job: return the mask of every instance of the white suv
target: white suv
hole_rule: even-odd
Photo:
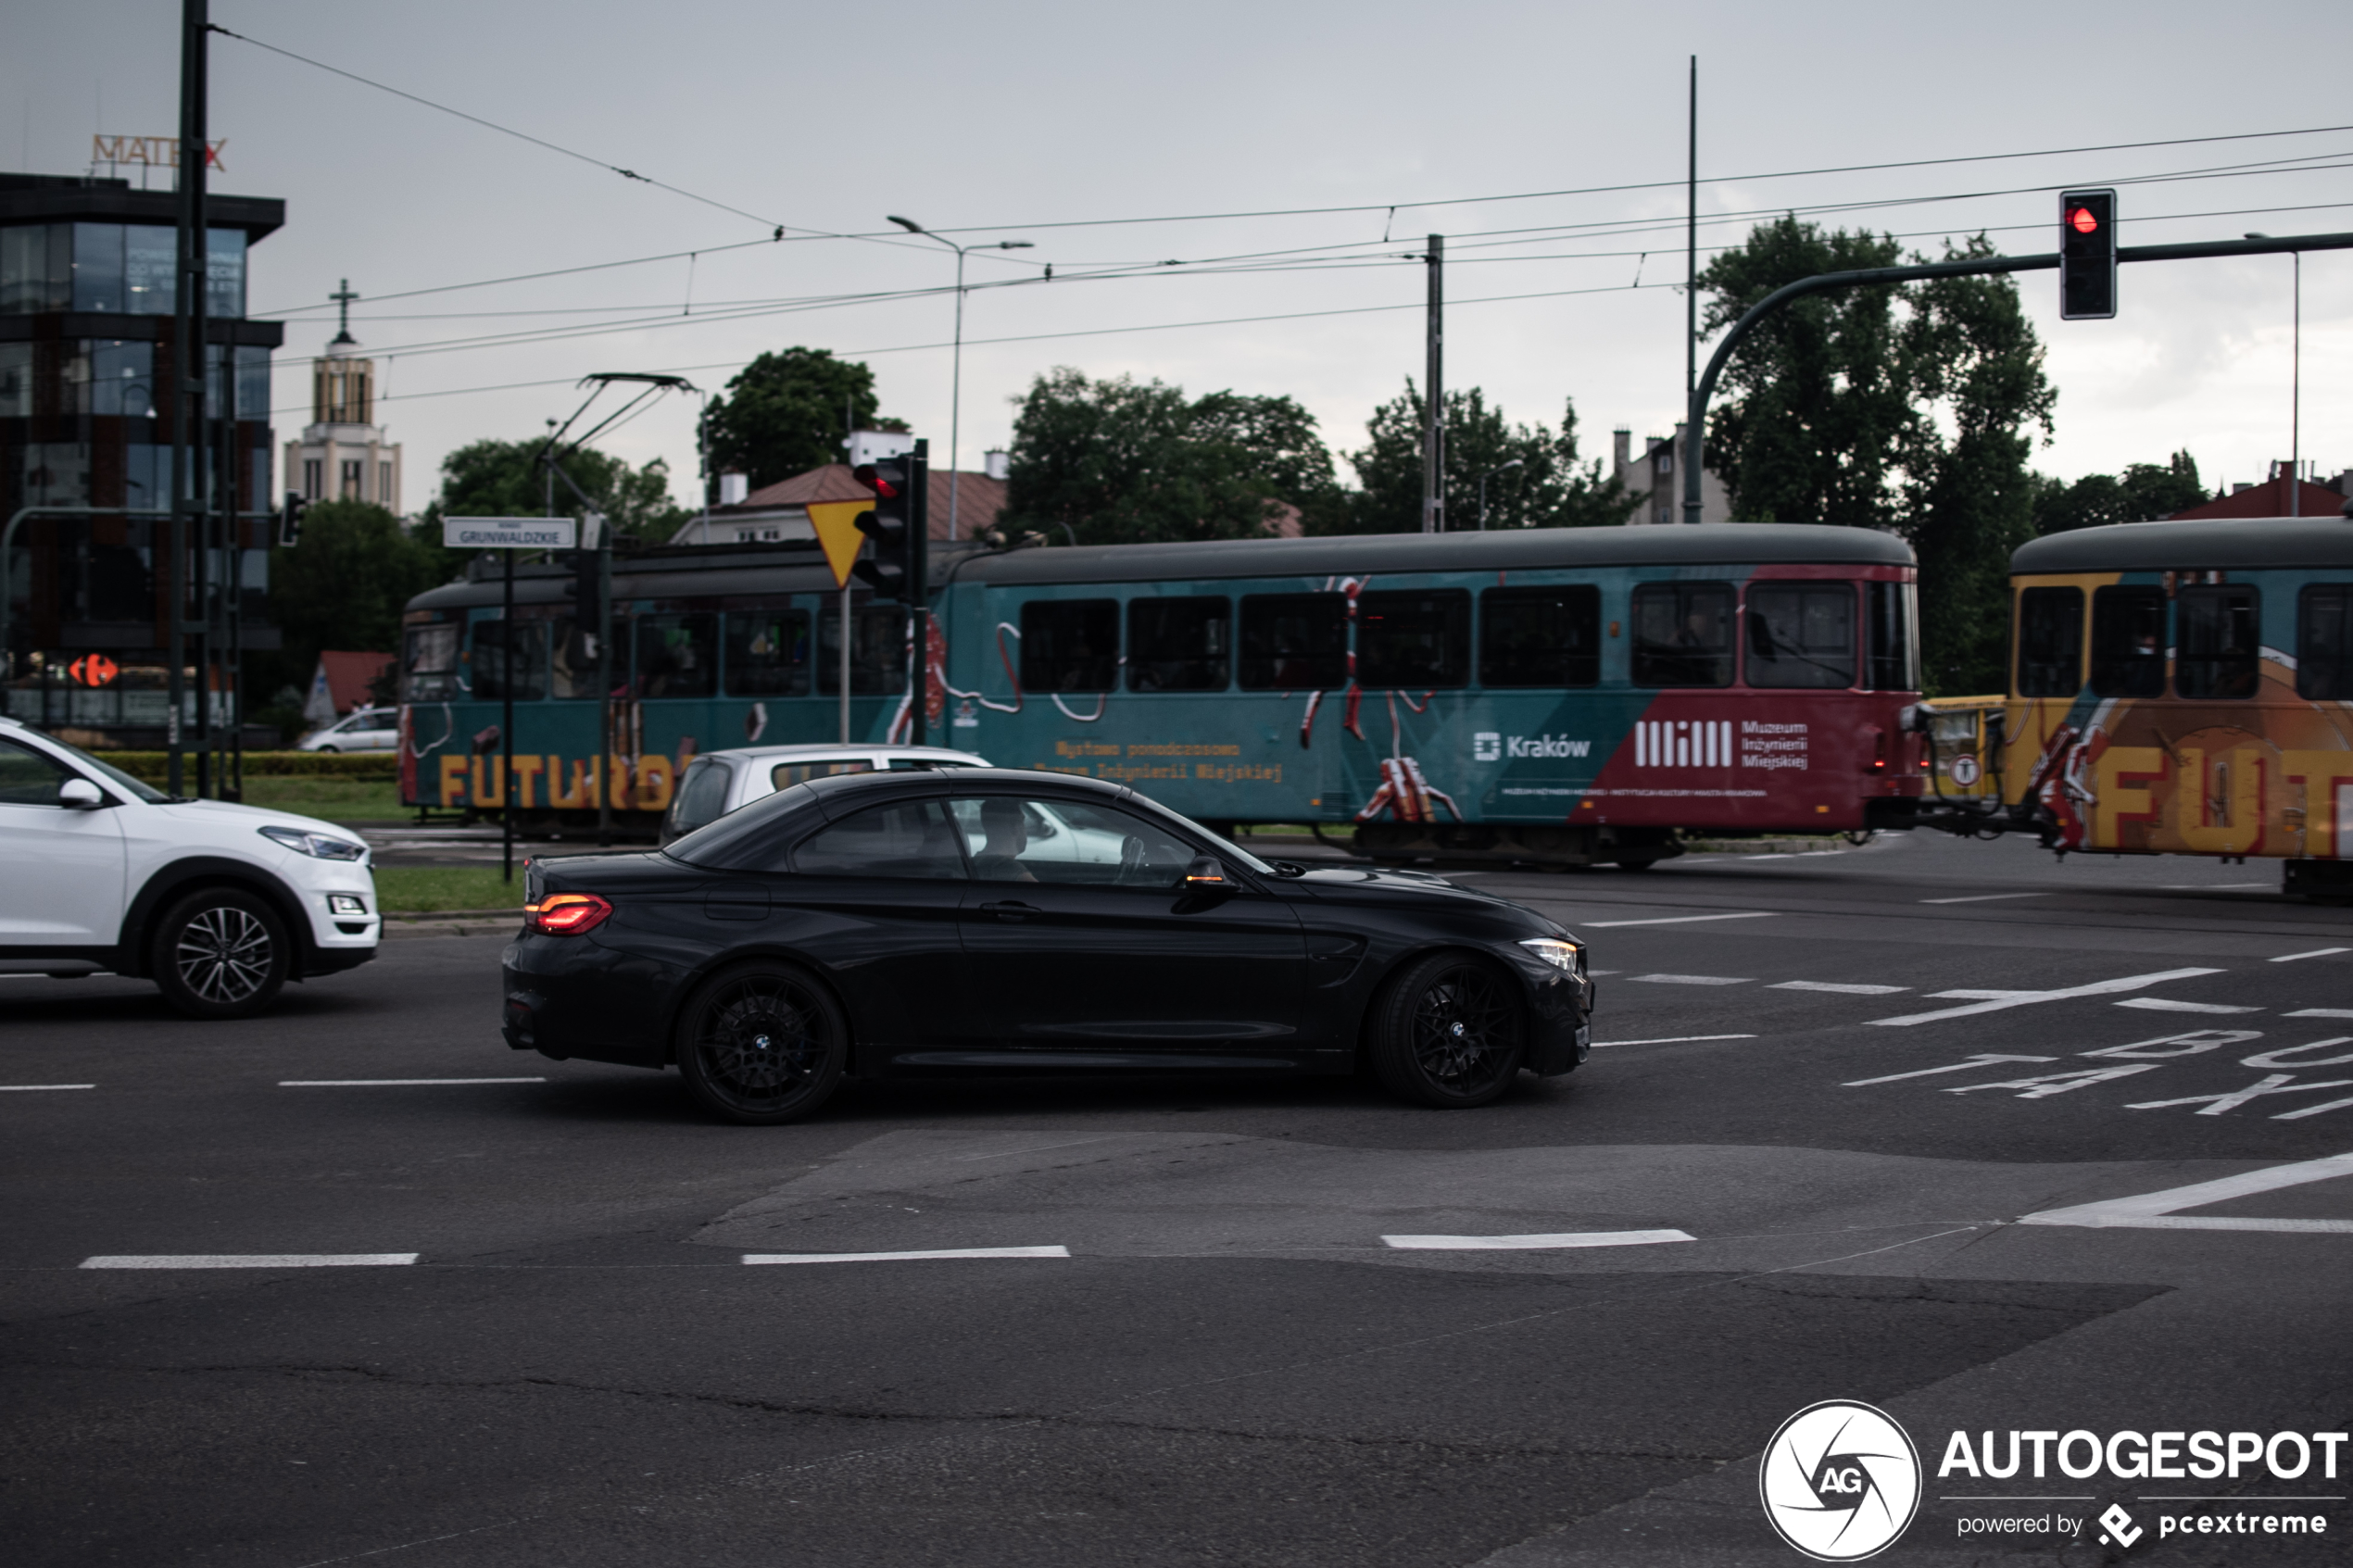
[[[208,1019],[245,1017],[268,1006],[286,982],[350,969],[375,956],[381,925],[365,844],[345,829],[292,813],[208,800],[175,799],[38,730],[0,716],[0,973],[69,978],[103,972],[155,979],[168,1002],[185,1016]]]

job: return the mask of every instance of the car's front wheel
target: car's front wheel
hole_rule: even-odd
[[[233,887],[216,887],[195,892],[172,904],[154,929],[149,950],[149,969],[168,1004],[186,1017],[208,1020],[240,1019],[260,1011],[277,997],[292,970],[293,949],[287,929],[278,911],[262,897]]]
[[[1402,1098],[1438,1109],[1466,1109],[1486,1104],[1500,1097],[1513,1081],[1525,1057],[1524,1005],[1508,979],[1488,963],[1464,954],[1436,954],[1414,963],[1390,982],[1374,1004],[1368,1053],[1376,1073],[1386,1087]]]
[[[675,1050],[682,1075],[698,1103],[716,1116],[744,1124],[773,1124],[791,1121],[817,1110],[835,1092],[847,1066],[849,1033],[847,1020],[829,992],[806,971],[787,963],[763,960],[728,969],[700,985],[682,1010]]]

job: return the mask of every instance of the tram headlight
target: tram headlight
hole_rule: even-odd
[[[1585,950],[1580,944],[1558,938],[1545,937],[1522,940],[1518,945],[1544,961],[1565,972],[1582,977],[1586,967]]]

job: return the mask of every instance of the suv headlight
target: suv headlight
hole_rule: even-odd
[[[354,861],[364,859],[369,850],[366,845],[313,832],[274,824],[261,826],[258,831],[264,836],[286,847],[305,855],[327,860]]]
[[[1585,970],[1585,951],[1579,944],[1558,938],[1544,937],[1522,940],[1518,945],[1538,958],[1563,971],[1581,976]]]

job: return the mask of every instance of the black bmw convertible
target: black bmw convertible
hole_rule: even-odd
[[[1563,926],[1520,905],[1417,872],[1265,861],[1121,785],[1052,772],[976,770],[836,775],[793,786],[729,814],[655,852],[537,859],[528,867],[526,928],[503,952],[503,1034],[514,1049],[657,1069],[674,1063],[703,1107],[733,1122],[784,1123],[819,1108],[844,1079],[997,1072],[1347,1074],[1366,1066],[1396,1095],[1435,1108],[1478,1107],[1501,1096],[1519,1073],[1567,1073],[1587,1057],[1593,991],[1583,944]]]

